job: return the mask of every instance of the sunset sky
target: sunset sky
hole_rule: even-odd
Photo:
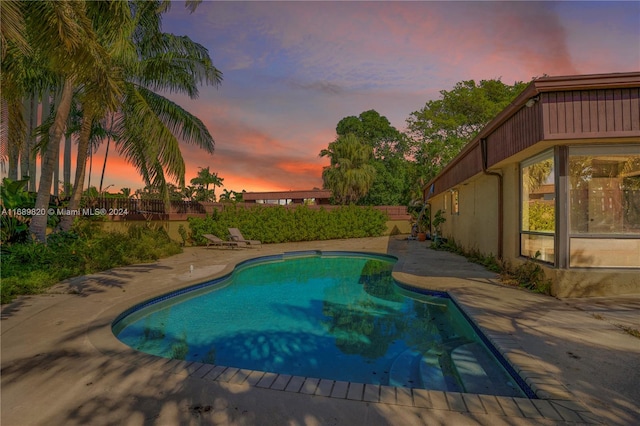
[[[224,179],[224,189],[255,191],[308,189],[322,186],[321,170],[329,162],[318,153],[335,139],[335,126],[341,118],[374,108],[397,128],[404,131],[408,116],[460,80],[502,78],[502,82],[529,81],[535,76],[640,71],[640,2],[211,2],[205,2],[191,15],[181,2],[174,2],[171,11],[163,17],[163,30],[187,36],[207,47],[216,67],[222,70],[224,79],[220,88],[203,87],[197,101],[174,95],[166,95],[203,120],[216,142],[214,156],[185,144],[183,154],[187,167],[186,182],[195,176],[199,167],[209,167]],[[135,170],[110,152],[104,183],[112,193],[123,187],[141,188],[143,184]],[[98,184],[103,152],[94,155],[92,185]]]

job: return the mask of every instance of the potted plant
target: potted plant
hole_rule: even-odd
[[[426,240],[430,225],[430,215],[428,209],[424,205],[414,202],[407,209],[411,217],[411,237],[408,239],[416,239],[420,241]]]
[[[425,241],[427,238],[427,234],[429,230],[430,224],[430,214],[428,210],[425,210],[417,219],[416,224],[417,222],[418,230],[417,239],[420,241]]]
[[[446,219],[443,214],[444,214],[442,210],[439,210],[435,213],[433,221],[433,225],[435,229],[434,243],[437,247],[442,241],[441,230],[441,225],[446,222]]]

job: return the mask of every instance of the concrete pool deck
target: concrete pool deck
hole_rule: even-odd
[[[640,340],[623,331],[622,326],[640,329],[640,296],[571,300],[560,300],[497,284],[495,275],[457,255],[428,249],[428,242],[408,241],[400,236],[266,245],[261,249],[226,249],[186,248],[184,253],[154,263],[124,267],[63,282],[43,295],[24,297],[2,307],[1,338],[1,424],[5,426],[46,425],[357,425],[482,424],[486,425],[603,424],[629,425],[640,424]],[[249,258],[298,250],[348,250],[387,253],[400,258],[393,273],[396,279],[412,286],[448,291],[542,398],[534,400],[353,384],[255,372],[158,358],[133,351],[113,337],[109,324],[124,309],[151,297],[227,273],[239,262]],[[248,314],[259,306],[247,305]]]

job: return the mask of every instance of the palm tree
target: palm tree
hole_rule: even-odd
[[[108,134],[107,139],[107,143],[106,147],[104,160],[101,175],[100,183],[99,188],[100,192],[102,192],[102,189],[106,167],[110,144],[112,138],[110,134]],[[113,116],[112,114],[111,119],[110,130],[114,129],[113,128]]]
[[[75,209],[79,208],[81,199],[83,195],[87,158],[89,157],[89,180],[87,186],[91,186],[90,178],[92,166],[93,154],[98,148],[99,144],[106,138],[109,140],[115,136],[112,130],[105,127],[104,120],[88,119],[87,116],[92,117],[92,112],[74,111],[72,123],[70,125],[70,131],[75,132],[79,131],[78,146],[75,178],[68,204],[68,209]],[[74,216],[64,216],[59,224],[59,228],[63,230],[69,230],[73,222]],[[102,185],[100,185],[99,192],[102,192]]]
[[[3,23],[0,27],[1,58],[4,62],[7,52],[11,46],[19,51],[22,55],[27,56],[31,54],[31,46],[27,40],[25,23],[20,1],[16,0],[5,0],[0,3],[0,14],[3,18]]]
[[[372,148],[360,142],[354,134],[347,134],[330,143],[327,149],[321,151],[320,156],[330,158],[330,166],[324,167],[322,175],[324,187],[332,190],[334,197],[338,203],[343,204],[354,203],[367,194],[373,183],[375,176],[375,169],[369,162],[372,156]]]
[[[160,189],[166,201],[168,197],[165,173],[178,182],[179,186],[184,187],[185,166],[180,151],[179,140],[198,146],[211,154],[214,149],[214,141],[204,124],[197,118],[179,106],[155,92],[159,90],[186,94],[193,99],[198,97],[198,85],[203,83],[217,86],[222,80],[222,73],[212,65],[207,49],[187,38],[160,32],[160,15],[166,11],[166,2],[135,1],[133,5],[137,23],[134,37],[138,58],[137,65],[127,70],[127,80],[121,112],[114,126],[120,135],[115,147],[139,170],[145,182]],[[188,2],[186,6],[193,10],[198,2]]]
[[[43,142],[47,147],[42,161],[41,172],[35,208],[43,211],[48,206],[55,164],[59,159],[59,147],[71,106],[71,101],[76,87],[83,86],[85,93],[95,95],[98,103],[104,107],[113,107],[119,91],[119,78],[117,70],[110,66],[112,58],[103,47],[93,26],[92,9],[101,8],[111,8],[112,12],[107,20],[103,18],[104,24],[113,28],[113,34],[127,26],[123,19],[127,15],[115,11],[124,11],[121,3],[116,1],[102,2],[84,2],[58,1],[56,2],[27,2],[21,3],[25,26],[25,33],[29,35],[30,44],[35,56],[40,55],[47,69],[63,81],[60,102],[57,106],[56,115],[48,136]],[[39,241],[46,242],[46,215],[33,216],[30,229]]]
[[[59,157],[59,142],[64,131],[74,95],[78,96],[84,110],[79,143],[81,148],[87,144],[92,124],[110,111],[120,110],[119,120],[115,123],[126,136],[116,148],[137,166],[146,181],[162,188],[168,200],[164,170],[183,183],[184,167],[175,135],[189,143],[195,143],[212,152],[213,140],[200,120],[153,92],[157,90],[175,91],[197,96],[197,84],[201,82],[219,84],[222,74],[212,66],[206,49],[190,40],[159,32],[160,15],[168,9],[169,2],[122,1],[80,2],[62,0],[54,2],[1,2],[3,18],[10,17],[11,25],[2,27],[2,97],[8,106],[10,150],[13,154],[25,127],[20,102],[29,89],[37,86],[27,83],[25,76],[34,74],[38,70],[46,71],[48,78],[36,78],[37,83],[48,88],[59,87],[60,98],[49,133],[42,138],[43,156],[36,208],[43,209],[48,205],[54,169]],[[37,216],[32,220],[30,229],[39,241],[45,241],[46,216]],[[186,5],[192,11],[199,2],[190,0]],[[82,193],[82,187],[75,186],[76,193]],[[16,157],[9,155],[10,167]],[[84,169],[86,162],[80,161],[78,166]],[[82,171],[77,171],[76,177],[83,175]]]
[[[131,188],[127,187],[122,187],[124,188],[121,188],[120,192],[123,196],[124,198],[128,198],[127,199],[131,197]]]
[[[3,18],[1,27],[2,33],[2,70],[0,74],[1,88],[0,93],[5,111],[7,130],[7,142],[8,177],[14,180],[18,178],[18,167],[22,176],[32,175],[31,190],[35,190],[35,165],[33,133],[37,116],[35,112],[39,98],[48,95],[49,90],[59,84],[59,78],[47,68],[47,62],[42,52],[31,48],[32,37],[27,34],[24,13],[28,8],[27,2],[4,1],[0,3],[0,13]]]
[[[198,97],[198,83],[220,84],[222,74],[213,66],[205,48],[187,38],[160,32],[160,14],[165,11],[162,2],[134,1],[132,5],[134,24],[132,36],[135,52],[135,61],[129,61],[129,55],[120,55],[128,61],[122,63],[125,75],[123,97],[119,99],[118,112],[112,119],[116,149],[138,169],[147,185],[157,189],[167,204],[171,194],[170,187],[166,180],[165,171],[183,187],[185,168],[179,145],[179,139],[197,145],[212,154],[214,147],[213,139],[201,121],[173,102],[154,92],[156,90],[184,93],[193,98]],[[77,176],[73,194],[68,207],[73,210],[79,206],[84,173],[85,161],[81,161],[80,153],[87,153],[84,147],[88,146],[87,133],[80,132]],[[90,114],[84,120],[99,117],[102,111],[89,109]],[[69,229],[72,222],[65,217],[61,225],[62,229]]]
[[[195,201],[195,196],[197,189],[196,187],[189,185],[191,186],[187,186],[182,189],[182,193],[183,199],[186,198],[188,202],[189,201]]]
[[[0,74],[3,117],[6,117],[7,133],[6,159],[8,163],[8,178],[15,182],[18,178],[18,171],[19,151],[23,147],[26,128],[21,105],[21,100],[26,90],[24,67],[23,59],[32,55],[32,51],[26,35],[26,29],[21,2],[16,0],[0,1],[0,16],[2,16],[2,25],[0,25],[0,37],[2,70]]]
[[[196,185],[199,189],[199,201],[216,201],[215,192],[215,187],[221,187],[224,180],[224,178],[218,177],[217,173],[210,172],[210,168],[208,167],[205,168],[199,167],[200,170],[196,178],[191,179],[191,184]],[[209,185],[213,185],[213,188],[210,192]]]
[[[226,189],[224,189],[222,194],[221,194],[219,199],[221,202],[224,201],[232,201],[234,197],[234,191]]]

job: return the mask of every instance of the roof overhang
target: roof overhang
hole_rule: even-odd
[[[452,168],[474,148],[479,144],[480,140],[487,137],[518,111],[526,105],[528,101],[541,93],[550,92],[602,89],[614,89],[640,87],[640,72],[627,72],[625,73],[595,74],[546,77],[542,77],[535,79],[502,111],[492,120],[463,148],[459,154],[455,157],[432,179],[423,187],[423,191],[432,185],[440,175]]]

